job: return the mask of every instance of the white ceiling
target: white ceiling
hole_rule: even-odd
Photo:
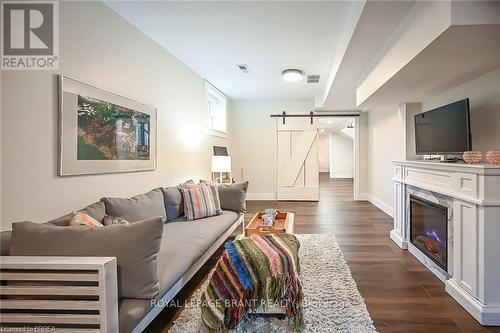
[[[352,123],[354,123],[354,118],[350,117],[331,117],[333,118],[325,117],[320,117],[319,120],[318,124],[318,128],[319,128],[327,132],[329,132],[333,133],[339,131],[347,126]]]
[[[122,2],[108,1],[107,4],[119,14],[200,75],[233,99],[246,99],[315,98],[322,94],[344,31],[353,3],[348,1],[254,2],[176,2],[166,1],[162,2],[128,1]],[[295,83],[287,83],[282,81],[281,72],[287,68],[298,68],[310,75],[321,75],[320,84],[307,84],[305,80]],[[235,64],[246,64],[252,73],[244,74],[238,71]]]
[[[356,91],[369,76],[376,77],[374,70],[403,34],[414,29],[413,23],[426,19],[425,11],[433,8],[434,2],[378,0],[328,1],[109,1],[107,5],[197,73],[233,99],[313,99],[317,110],[351,110],[385,104],[397,105],[405,101],[421,101],[438,92],[451,88],[497,67],[499,62],[498,27],[483,22],[485,5],[468,5],[466,19],[477,19],[484,26],[476,27],[468,23],[459,28],[452,28],[414,55],[413,59],[389,79],[378,82],[383,85],[364,104],[357,103]],[[285,68],[299,68],[307,75],[321,75],[320,84],[307,84],[305,79],[296,83],[285,83],[280,75]],[[458,11],[452,9],[459,2],[450,2],[445,9],[447,16]],[[240,73],[236,64],[247,64],[250,70],[249,74]],[[401,48],[393,57],[407,57],[405,48]],[[444,63],[435,59],[453,59]],[[465,36],[469,42],[460,42]]]

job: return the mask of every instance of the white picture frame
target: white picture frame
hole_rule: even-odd
[[[59,176],[69,176],[127,172],[152,171],[156,169],[157,153],[157,109],[151,106],[60,74],[59,82]],[[96,134],[100,127],[81,125],[92,117],[99,121],[112,118],[101,117],[103,111],[111,108],[114,119],[118,119],[114,126],[105,126],[100,136]],[[124,118],[115,116],[123,110]],[[100,119],[95,107],[100,110]],[[83,110],[89,113],[84,114]]]

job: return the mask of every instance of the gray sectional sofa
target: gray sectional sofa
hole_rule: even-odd
[[[118,304],[119,332],[142,332],[161,310],[163,306],[171,300],[189,280],[239,226],[243,226],[243,214],[245,207],[245,196],[248,183],[242,183],[232,186],[224,186],[219,189],[223,214],[193,221],[186,221],[184,217],[182,197],[179,190],[174,187],[155,189],[147,193],[127,199],[123,198],[103,198],[98,202],[81,209],[99,221],[106,215],[119,216],[133,222],[153,217],[162,217],[163,229],[161,235],[161,243],[155,256],[159,287],[159,291],[154,299],[164,301],[153,303],[151,299],[137,298],[127,298],[120,294]],[[39,251],[35,248],[37,243],[36,236],[30,241],[30,245],[22,245],[11,244],[11,231],[1,233],[1,256],[12,255],[12,251],[26,255],[48,255],[43,250]],[[67,226],[72,213],[45,223],[52,226]],[[150,244],[123,244],[123,246],[150,246]],[[118,283],[125,277],[118,276]],[[120,258],[118,258],[118,270],[120,270]],[[64,251],[57,255],[64,256]],[[20,241],[12,239],[12,243]],[[54,250],[49,254],[54,256]],[[89,252],[83,254],[89,257]]]

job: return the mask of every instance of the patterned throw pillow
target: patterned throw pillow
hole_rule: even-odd
[[[205,183],[193,184],[191,185],[185,184],[179,187],[182,193],[184,202],[184,210],[187,220],[189,221],[222,214],[219,196],[217,188],[215,184]]]
[[[108,215],[107,215],[103,218],[103,222],[104,226],[114,225],[119,224],[130,224],[130,222],[120,217],[116,217]]]
[[[69,221],[69,226],[73,227],[78,226],[102,227],[103,227],[103,224],[102,224],[98,221],[89,215],[85,213],[81,212],[76,212],[71,218]]]

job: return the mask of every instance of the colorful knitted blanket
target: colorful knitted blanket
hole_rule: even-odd
[[[225,244],[225,249],[211,277],[208,285],[201,298],[201,313],[203,322],[211,332],[225,332],[236,327],[242,318],[253,309],[271,304],[277,304],[284,307],[289,318],[295,329],[299,330],[303,328],[302,311],[302,286],[299,276],[300,270],[298,254],[300,243],[294,235],[282,233],[264,236],[255,235]]]

